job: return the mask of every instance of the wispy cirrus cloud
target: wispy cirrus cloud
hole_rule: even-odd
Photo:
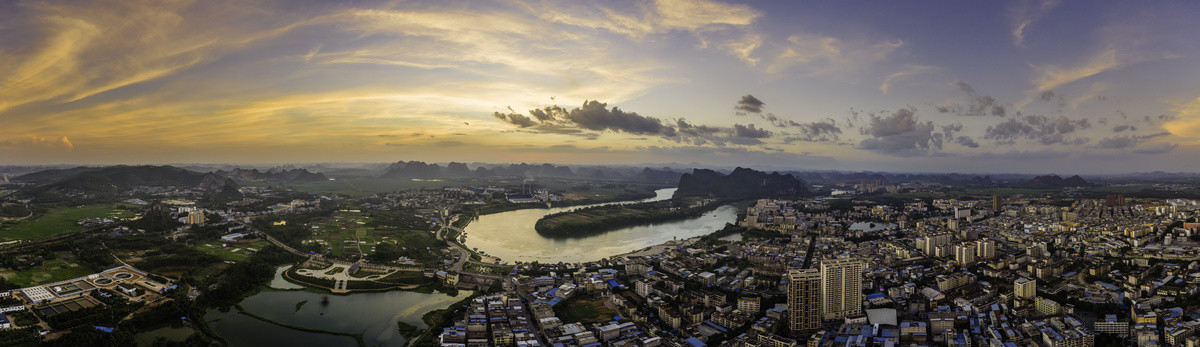
[[[91,2],[33,2],[16,4],[26,15],[22,26],[6,28],[13,35],[40,35],[43,39],[0,51],[0,76],[5,76],[0,86],[0,111],[35,102],[51,101],[59,103],[68,103],[125,87],[162,78],[215,59],[247,44],[283,34],[303,24],[303,19],[283,13],[266,20],[259,16],[264,10],[247,4],[224,3],[95,1]],[[215,26],[209,20],[215,18],[224,24]],[[15,32],[24,29],[34,29],[29,32]]]
[[[797,34],[788,37],[781,52],[774,57],[765,69],[772,74],[794,69],[805,75],[816,76],[849,73],[858,73],[885,60],[905,44],[902,40],[874,42],[865,40],[846,40],[828,36],[805,34]]]
[[[1174,117],[1162,124],[1162,127],[1175,136],[1192,139],[1193,140],[1187,144],[1192,145],[1200,144],[1200,98],[1198,98],[1186,103],[1175,107],[1174,112]]]
[[[911,77],[917,75],[937,70],[937,68],[932,66],[918,65],[911,64],[904,67],[904,68],[897,72],[888,75],[882,82],[879,88],[883,94],[887,94],[891,86],[895,83]]]
[[[1059,6],[1061,0],[1024,0],[1009,9],[1008,14],[1011,21],[1012,27],[1011,33],[1014,45],[1020,47],[1024,46],[1025,39],[1028,34],[1029,29],[1033,24],[1055,8]]]

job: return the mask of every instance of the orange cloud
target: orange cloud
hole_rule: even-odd
[[[1196,145],[1200,144],[1200,97],[1185,104],[1179,106],[1174,110],[1176,113],[1174,119],[1163,124],[1162,127],[1175,136],[1193,139],[1194,140],[1186,145]]]

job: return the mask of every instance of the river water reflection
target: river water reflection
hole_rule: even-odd
[[[543,237],[534,230],[535,221],[546,215],[583,207],[605,205],[595,205],[542,209],[525,209],[480,216],[478,220],[471,222],[465,229],[467,236],[466,245],[508,262],[521,261],[525,262],[538,261],[543,263],[595,261],[603,258],[660,244],[677,238],[682,239],[705,235],[723,228],[725,224],[735,222],[738,210],[732,206],[722,206],[699,217],[671,222],[623,228],[605,233],[576,238],[555,238]],[[656,197],[641,201],[655,201],[669,199],[676,188],[656,190]]]

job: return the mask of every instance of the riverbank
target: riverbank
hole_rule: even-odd
[[[628,257],[638,257],[651,256],[661,254],[670,249],[678,247],[687,247],[702,239],[708,235],[702,235],[680,240],[675,240],[667,241],[663,243],[638,250],[632,251],[626,253],[614,255],[607,258],[608,259],[616,259]]]

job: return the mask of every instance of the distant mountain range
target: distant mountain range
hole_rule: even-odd
[[[710,196],[729,199],[750,199],[771,197],[780,198],[793,198],[807,195],[807,189],[804,182],[790,174],[781,174],[777,172],[768,173],[739,167],[727,175],[708,169],[694,169],[692,173],[682,175],[679,179],[678,188],[674,194],[674,198],[693,196]]]
[[[82,167],[41,171],[17,177],[13,181],[32,183],[46,183],[24,189],[17,194],[24,196],[32,196],[46,193],[69,194],[73,193],[92,194],[110,194],[125,190],[135,186],[148,186],[194,188],[216,192],[226,191],[232,186],[235,192],[237,185],[231,179],[212,173],[201,173],[170,166],[121,166],[104,167]]]
[[[255,181],[325,181],[329,179],[323,174],[310,172],[306,169],[295,169],[273,168],[263,172],[256,169],[245,170],[245,169],[237,168],[229,171],[221,170],[215,171],[216,174],[227,177]]]
[[[424,179],[443,178],[479,178],[502,177],[553,178],[613,179],[636,181],[650,183],[674,184],[683,173],[667,168],[660,169],[642,168],[639,172],[624,168],[590,167],[574,169],[568,166],[558,166],[550,164],[516,164],[488,166],[479,166],[472,170],[464,163],[450,162],[444,168],[438,164],[418,161],[400,161],[389,166],[381,176],[388,178],[420,178]]]
[[[1077,187],[1089,187],[1093,185],[1077,175],[1064,179],[1056,175],[1047,175],[1045,176],[1038,176],[1033,178],[1018,185],[1019,187],[1028,188],[1054,188]]]
[[[549,164],[470,164],[453,162],[443,165],[418,161],[401,161],[388,165],[372,164],[356,167],[349,164],[294,166],[276,166],[269,169],[195,165],[186,169],[172,166],[125,166],[56,168],[7,177],[11,182],[29,184],[18,194],[27,196],[44,192],[109,193],[135,186],[171,186],[224,192],[233,197],[237,186],[233,180],[280,182],[312,182],[328,180],[331,174],[314,171],[324,169],[331,170],[333,177],[372,177],[407,179],[476,178],[564,178],[608,180],[679,186],[678,196],[799,196],[808,194],[809,185],[860,184],[897,184],[909,182],[926,182],[960,186],[1054,189],[1068,187],[1087,187],[1095,185],[1077,175],[1065,178],[1055,175],[1036,176],[1032,175],[1002,174],[984,176],[960,174],[912,174],[873,172],[801,171],[767,173],[741,167],[728,171],[695,168],[690,173],[667,167],[660,168],[617,166],[583,166],[573,167]],[[1186,183],[1191,176],[1157,172],[1123,176],[1133,181],[1173,178]],[[1114,177],[1098,179],[1122,182]],[[15,167],[25,171],[31,167]]]

